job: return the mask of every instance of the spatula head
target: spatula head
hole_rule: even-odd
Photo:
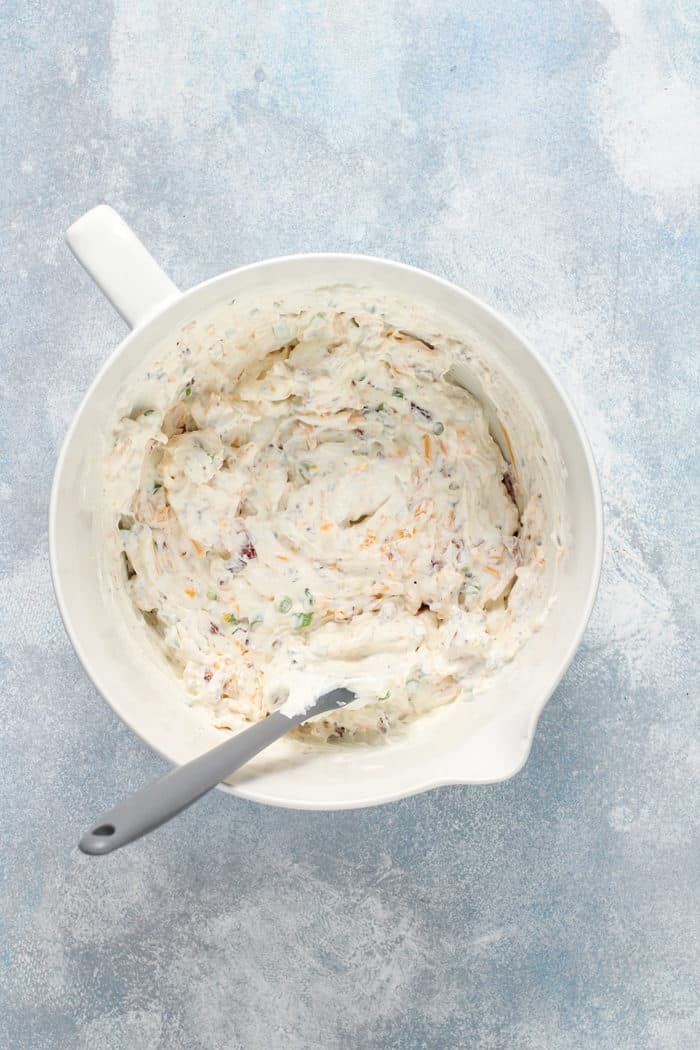
[[[322,695],[308,708],[304,714],[304,719],[308,719],[317,715],[327,713],[342,708],[352,701],[356,699],[356,694],[347,688],[339,687]]]

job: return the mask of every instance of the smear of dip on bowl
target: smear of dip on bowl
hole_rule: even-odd
[[[328,294],[319,306],[279,301],[267,310],[230,305],[180,331],[127,394],[106,461],[106,504],[111,540],[112,584],[129,602],[182,681],[190,701],[209,707],[214,725],[231,730],[262,718],[292,695],[302,704],[325,688],[345,684],[358,693],[358,702],[303,728],[317,739],[374,738],[434,707],[477,691],[540,626],[554,595],[562,532],[556,496],[562,473],[530,419],[529,445],[516,449],[500,416],[496,436],[492,412],[457,381],[456,365],[472,356],[455,339],[395,326],[391,313],[357,298],[355,308]],[[474,364],[480,387],[488,383],[489,368]]]

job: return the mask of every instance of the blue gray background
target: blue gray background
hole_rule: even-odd
[[[425,0],[223,3],[217,0],[53,4],[7,0],[2,6],[2,411],[0,424],[2,735],[0,770],[0,1045],[18,1048],[319,1050],[389,1048],[684,1050],[698,1045],[698,803],[697,548],[698,256],[700,121],[697,6],[694,2]],[[454,787],[373,810],[331,814],[276,811],[215,794],[159,832],[109,859],[91,860],[76,852],[78,834],[96,813],[167,768],[120,724],[89,684],[64,635],[51,590],[47,558],[47,500],[59,442],[93,374],[124,333],[123,325],[64,248],[63,231],[83,211],[104,199],[121,211],[181,287],[268,255],[327,248],[374,253],[426,267],[461,284],[501,309],[538,347],[571,394],[588,429],[600,468],[607,516],[606,561],[597,610],[574,664],[543,715],[530,762],[513,781],[485,788]]]

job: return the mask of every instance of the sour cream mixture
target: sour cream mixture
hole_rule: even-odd
[[[191,700],[209,707],[214,725],[231,730],[260,719],[290,697],[303,703],[326,688],[345,684],[358,693],[358,703],[305,726],[316,737],[372,737],[477,688],[505,663],[542,620],[528,605],[544,569],[542,493],[522,491],[517,469],[507,462],[492,435],[481,403],[452,379],[450,347],[393,326],[384,317],[367,312],[300,310],[233,332],[214,321],[203,334],[184,329],[175,347],[150,372],[114,435],[107,468],[116,493],[113,524],[119,564],[115,577],[182,680]]]

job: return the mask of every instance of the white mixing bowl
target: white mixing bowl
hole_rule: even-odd
[[[340,254],[304,255],[274,259],[231,271],[181,294],[114,210],[102,205],[83,216],[66,234],[70,247],[133,329],[106,362],[88,392],[66,436],[55,473],[50,508],[50,556],[55,591],[67,632],[85,669],[104,698],[135,733],[175,764],[185,762],[223,739],[201,712],[183,703],[175,676],[140,645],[108,604],[101,578],[95,508],[102,443],[118,391],[154,345],[215,305],[259,289],[268,301],[281,284],[312,288],[330,284],[369,285],[408,301],[425,304],[453,328],[456,322],[494,350],[517,378],[518,390],[536,405],[555,439],[566,470],[565,513],[569,523],[569,543],[559,571],[557,604],[545,623],[487,690],[470,701],[457,701],[416,720],[399,738],[384,745],[322,746],[284,740],[253,762],[221,789],[260,802],[288,807],[331,809],[379,804],[444,784],[497,782],[513,776],[527,760],[539,715],[567,669],[580,642],[594,602],[601,567],[603,527],[599,485],[588,442],[566,396],[538,356],[510,326],[492,310],[457,287],[425,272],[382,259]]]

